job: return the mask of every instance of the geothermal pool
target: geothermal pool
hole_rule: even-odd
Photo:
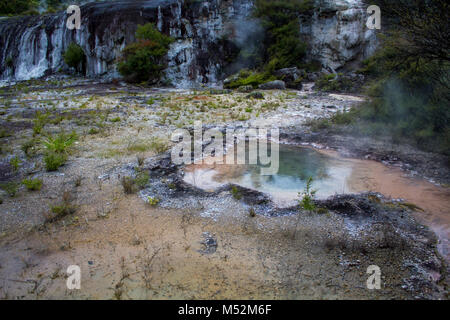
[[[322,199],[335,194],[350,193],[357,193],[369,191],[378,192],[388,197],[403,199],[420,207],[424,210],[416,212],[416,217],[435,231],[440,239],[439,250],[449,261],[450,215],[450,189],[437,186],[424,179],[411,176],[399,168],[387,166],[375,161],[343,158],[336,152],[305,147],[288,145],[279,145],[279,169],[277,174],[270,176],[260,176],[261,165],[190,165],[185,168],[185,181],[203,190],[212,191],[228,183],[232,183],[263,192],[270,195],[276,205],[282,207],[295,205],[299,198],[298,193],[304,190],[308,176],[313,178],[313,189],[317,189],[317,198]]]

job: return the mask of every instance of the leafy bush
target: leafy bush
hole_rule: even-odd
[[[57,169],[66,163],[67,158],[66,154],[56,153],[57,152],[48,151],[44,156],[44,160],[45,166],[47,171],[54,171],[59,170]]]
[[[80,46],[75,43],[72,42],[64,53],[63,56],[65,62],[68,66],[73,68],[77,70],[78,71],[82,71],[84,67],[84,65],[86,58],[85,54],[83,50]]]
[[[12,158],[11,158],[10,162],[10,166],[11,166],[14,172],[17,172],[19,168],[20,163],[21,163],[20,159],[16,156]]]
[[[0,15],[10,15],[31,14],[38,14],[37,9],[39,5],[39,1],[37,0],[4,0],[0,1]]]
[[[136,32],[136,36],[137,42],[128,45],[123,51],[121,59],[119,60],[118,67],[119,72],[130,82],[145,82],[143,81],[155,82],[159,80],[161,75],[161,72],[164,68],[164,58],[167,54],[170,45],[173,41],[173,39],[161,33],[150,23],[143,25],[139,25]]]
[[[317,190],[313,190],[312,187],[313,178],[309,177],[306,184],[305,189],[303,192],[298,195],[301,197],[299,204],[300,209],[306,210],[312,212],[316,210],[316,206],[314,202],[315,195],[317,192]]]
[[[309,13],[313,8],[312,0],[256,0],[255,12],[255,16],[261,19],[263,25],[266,31],[266,36],[264,41],[266,49],[265,60],[269,71],[289,67],[296,66],[300,67],[306,52],[306,44],[301,40],[300,31],[300,22],[299,15],[302,13]]]
[[[48,151],[58,153],[65,153],[70,146],[76,141],[77,137],[76,133],[74,132],[67,134],[63,132],[62,132],[57,135],[53,137],[51,136],[45,141],[43,143],[45,147],[46,147]]]
[[[24,179],[22,182],[23,186],[24,184],[28,191],[38,191],[41,189],[43,182],[41,179]]]

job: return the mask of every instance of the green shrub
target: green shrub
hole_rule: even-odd
[[[313,2],[309,0],[290,0],[286,1],[262,0],[256,0],[255,5],[255,16],[261,20],[266,32],[266,36],[264,40],[266,51],[265,57],[266,67],[270,72],[278,69],[295,66],[301,67],[306,51],[306,44],[301,40],[299,15],[302,13],[309,13],[313,8]]]
[[[38,14],[37,9],[39,5],[39,1],[37,0],[13,0],[15,1],[7,0],[2,0],[4,1],[0,1],[0,15],[9,15],[32,14]]]
[[[77,140],[77,136],[75,132],[73,131],[72,133],[68,134],[67,135],[64,131],[55,136],[51,136],[45,141],[43,143],[47,150],[51,152],[59,153],[63,153],[67,152],[67,149]]]
[[[44,160],[45,166],[47,171],[54,171],[59,170],[57,169],[66,163],[67,158],[66,154],[53,152],[54,151],[49,151],[45,153]]]
[[[4,182],[0,184],[0,188],[6,192],[10,197],[14,197],[18,191],[19,183],[12,181],[10,182]]]
[[[28,158],[29,157],[35,154],[36,150],[36,147],[40,140],[33,138],[26,141],[21,145],[21,149],[25,154]]]
[[[231,192],[234,199],[239,200],[242,198],[242,195],[240,191],[236,186],[232,186],[231,188]]]
[[[33,122],[34,123],[33,130],[33,135],[41,134],[42,130],[47,122],[48,122],[49,113],[42,114],[40,111],[36,112],[36,117]]]
[[[20,163],[21,163],[20,159],[16,156],[10,159],[10,165],[15,173],[16,172],[17,172],[19,168]]]
[[[150,177],[148,173],[144,171],[139,170],[136,175],[136,177],[134,180],[134,182],[139,189],[143,189],[149,183]]]
[[[313,178],[309,177],[306,184],[305,189],[303,192],[298,195],[302,198],[299,201],[299,207],[300,209],[312,212],[316,210],[316,206],[314,202],[315,195],[317,192],[317,190],[313,190],[312,187]]]
[[[137,42],[128,45],[123,51],[118,64],[118,70],[129,82],[143,82],[147,81],[154,82],[160,80],[161,72],[164,68],[164,59],[167,54],[170,45],[173,41],[173,39],[161,33],[155,28],[153,24],[149,23],[144,25],[139,25],[136,32],[136,36]]]
[[[24,179],[22,182],[23,186],[24,184],[28,191],[38,191],[41,189],[43,182],[41,179]]]
[[[86,57],[84,52],[82,48],[78,45],[75,43],[71,43],[68,47],[66,51],[64,52],[63,57],[65,62],[68,66],[80,71],[83,69],[83,65],[85,62]]]

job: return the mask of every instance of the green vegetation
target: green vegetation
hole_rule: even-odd
[[[447,1],[439,0],[421,1],[417,0],[401,1],[376,0],[377,4],[382,7],[387,27],[378,36],[382,44],[376,54],[366,61],[359,72],[367,76],[371,83],[366,90],[371,100],[346,114],[337,114],[331,119],[313,123],[313,129],[332,128],[338,130],[344,129],[342,125],[353,134],[359,134],[377,136],[391,136],[394,142],[410,143],[424,150],[450,155],[450,111],[448,107],[450,103],[450,43],[443,30],[448,30],[449,13]]]
[[[36,117],[33,122],[34,123],[33,128],[33,135],[37,135],[42,133],[42,131],[45,125],[48,121],[49,116],[49,112],[44,114],[38,111],[36,113]]]
[[[296,66],[300,67],[306,52],[306,44],[301,40],[299,15],[302,13],[309,13],[313,8],[313,3],[309,0],[256,0],[255,16],[261,20],[266,32],[266,36],[264,41],[266,50],[264,60],[266,64],[266,69],[270,71],[283,68]]]
[[[231,188],[231,192],[234,199],[239,200],[242,198],[242,195],[240,191],[236,186],[232,186]]]
[[[160,200],[160,199],[149,196],[147,198],[147,203],[152,206],[157,206],[159,204]]]
[[[0,0],[0,15],[6,15],[10,16],[19,15],[33,15],[38,14],[37,9],[39,5],[39,0]]]
[[[313,178],[309,177],[306,184],[304,191],[302,193],[298,193],[301,198],[299,202],[299,208],[307,211],[312,212],[316,210],[316,206],[314,202],[315,195],[317,192],[317,190],[313,190],[312,188]]]
[[[242,69],[239,73],[232,81],[224,85],[224,87],[230,89],[234,89],[245,86],[253,86],[251,87],[256,88],[261,84],[269,81],[276,80],[276,77],[272,76],[269,72],[259,72]]]
[[[38,191],[41,189],[43,182],[41,179],[24,179],[22,182],[23,186],[24,184],[28,191]]]
[[[17,172],[19,168],[20,163],[21,163],[20,159],[16,156],[10,159],[10,166],[12,167],[13,171],[13,172]]]
[[[75,43],[72,42],[68,47],[63,56],[65,62],[68,66],[73,68],[78,71],[81,72],[84,70],[85,66],[84,66],[86,58],[85,54],[83,50],[80,46]]]
[[[62,132],[55,136],[50,136],[47,140],[43,142],[44,146],[46,147],[48,151],[59,153],[66,153],[68,148],[77,140],[77,136],[75,132],[68,134],[64,133],[66,132]]]
[[[65,163],[67,159],[67,155],[53,152],[47,152],[44,156],[44,160],[45,166],[47,171],[54,171],[58,170],[58,168],[65,164]]]
[[[144,25],[139,25],[136,32],[136,36],[137,42],[128,45],[123,51],[122,56],[118,64],[118,70],[129,82],[143,82],[156,83],[160,78],[161,72],[164,68],[164,58],[167,54],[170,45],[173,41],[173,39],[161,33],[155,28],[153,24],[149,23]]]
[[[338,92],[343,91],[347,92],[351,91],[351,90],[354,85],[351,80],[346,77],[342,77],[341,78],[342,74],[323,74],[319,79],[315,81],[315,85],[317,89],[328,92],[329,91],[334,92]]]
[[[58,204],[51,207],[51,211],[53,215],[47,218],[46,221],[48,223],[54,222],[68,215],[75,213],[77,209],[75,205],[73,204],[72,195],[69,191],[65,191],[62,196],[62,201]]]
[[[45,146],[46,150],[44,157],[44,160],[47,171],[55,171],[65,163],[67,159],[67,154],[68,150],[76,140],[77,136],[75,132],[68,134],[62,132],[57,135],[53,137],[49,137],[43,144]]]
[[[6,192],[10,197],[14,197],[18,191],[19,183],[12,181],[8,182],[4,182],[0,184],[0,188]]]
[[[310,69],[315,69],[314,63],[309,64],[305,64],[306,44],[302,41],[300,31],[300,14],[311,14],[313,7],[313,1],[309,0],[256,0],[254,15],[261,23],[264,29],[264,35],[262,41],[262,45],[252,46],[253,52],[247,52],[247,48],[242,49],[238,57],[240,62],[249,60],[254,61],[253,64],[243,63],[245,66],[250,65],[255,71],[242,70],[239,75],[230,82],[224,85],[225,88],[234,89],[244,86],[251,86],[255,89],[258,85],[278,79],[273,72],[279,69],[291,67],[295,67]],[[297,81],[301,82],[302,78]]]

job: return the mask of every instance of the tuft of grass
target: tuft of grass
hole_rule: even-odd
[[[12,166],[13,172],[17,172],[19,168],[20,163],[21,163],[20,159],[16,156],[12,158],[11,157],[10,163],[9,161],[11,168]]]
[[[36,149],[37,145],[39,142],[39,140],[35,138],[33,138],[26,141],[21,145],[21,149],[25,154],[27,157],[31,157],[32,156],[36,153]]]
[[[159,154],[166,152],[169,148],[169,144],[167,142],[160,138],[156,138],[156,136],[150,143],[150,149],[156,153]]]
[[[135,183],[135,180],[131,177],[123,176],[120,181],[123,188],[125,194],[132,194],[137,192],[137,187]]]
[[[5,129],[3,128],[1,128],[0,131],[0,138],[10,137],[11,135],[11,133]]]
[[[157,206],[159,204],[160,200],[160,199],[149,196],[147,198],[147,203],[152,206]]]
[[[77,140],[77,134],[73,131],[72,133],[68,134],[67,135],[64,131],[55,136],[51,136],[45,141],[43,143],[47,150],[51,152],[62,153],[63,153],[67,152],[68,148]]]
[[[238,188],[236,186],[232,186],[231,188],[231,192],[234,199],[239,200],[242,198],[242,195]]]
[[[45,166],[47,171],[54,171],[58,170],[58,168],[65,164],[66,160],[67,160],[67,156],[64,154],[53,152],[50,151],[45,154],[44,159]]]
[[[36,117],[33,122],[34,123],[33,128],[33,135],[36,135],[41,134],[42,131],[45,125],[48,121],[49,113],[42,114],[42,113],[38,111],[36,114]]]
[[[41,190],[41,189],[43,182],[41,179],[24,179],[22,182],[23,186],[24,184],[28,191],[37,191]]]
[[[4,182],[0,184],[0,188],[6,192],[10,197],[15,197],[15,196],[17,193],[19,185],[19,183],[12,181],[8,182]]]
[[[76,207],[73,203],[72,194],[68,191],[64,191],[62,198],[61,203],[58,204],[51,207],[51,211],[53,215],[47,218],[46,221],[48,223],[54,222],[68,215],[74,214],[75,213],[77,208]]]

